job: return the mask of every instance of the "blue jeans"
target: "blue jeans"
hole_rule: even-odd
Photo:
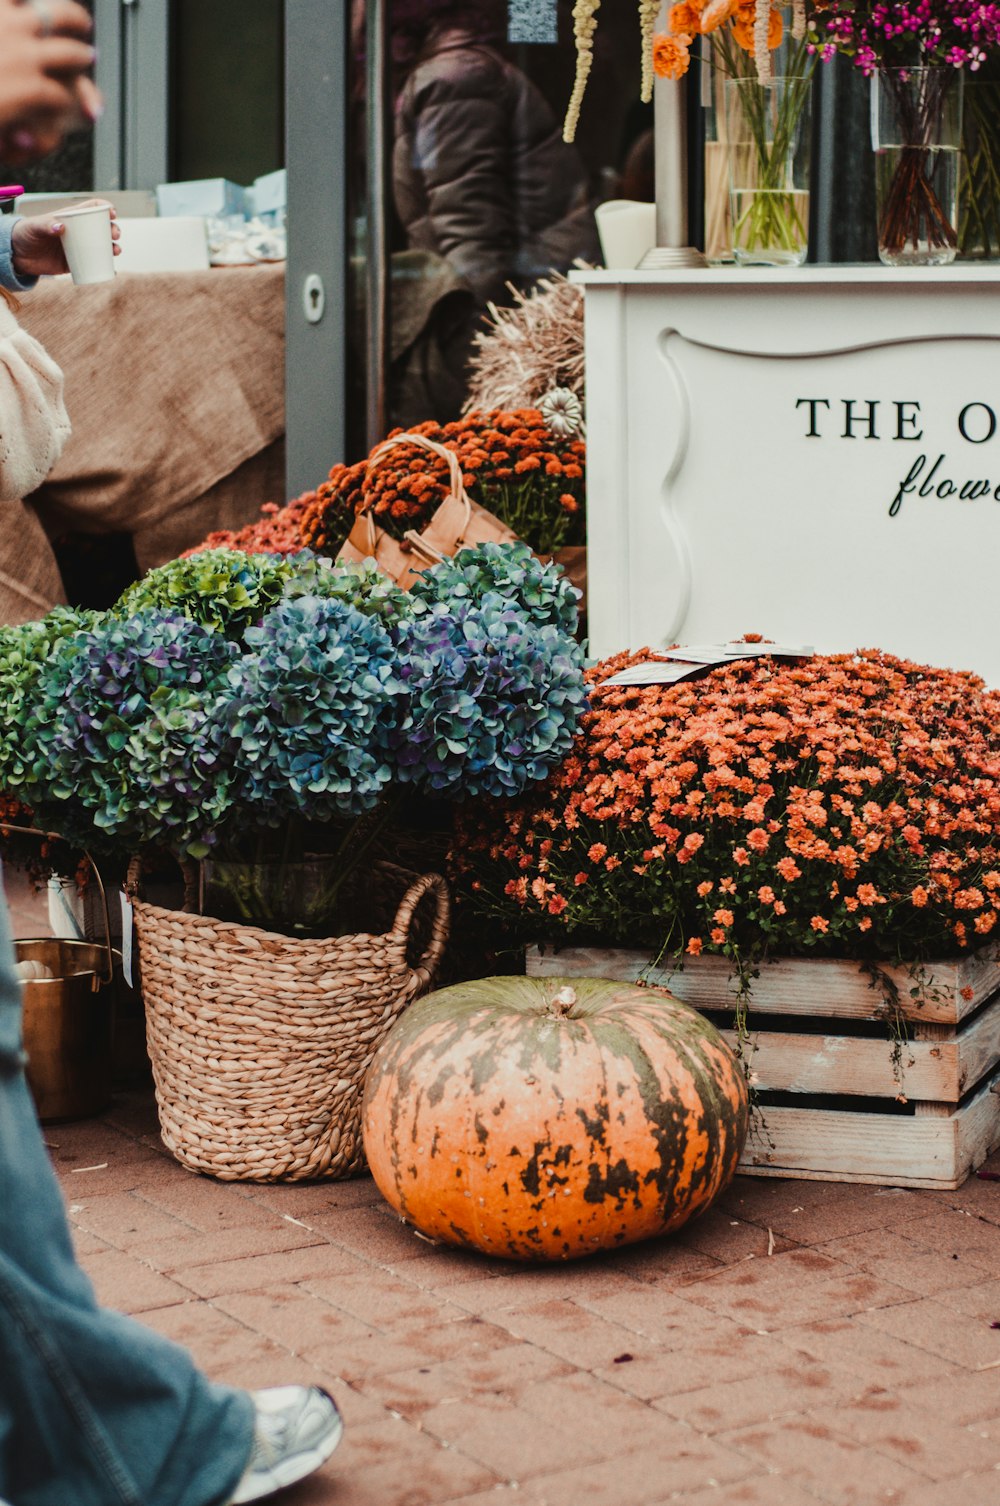
[[[183,1350],[130,1319],[97,1306],[90,1283],[74,1259],[61,1193],[46,1153],[22,1067],[20,989],[13,972],[6,908],[0,899],[0,1500],[14,1506],[220,1506],[229,1498],[250,1456],[254,1407],[248,1393],[209,1384]]]

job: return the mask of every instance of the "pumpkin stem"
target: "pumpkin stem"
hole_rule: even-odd
[[[574,988],[569,985],[563,985],[549,1003],[554,1013],[561,1017],[566,1017],[578,1001],[578,996]]]

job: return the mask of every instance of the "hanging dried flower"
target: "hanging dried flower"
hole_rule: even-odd
[[[754,27],[754,51],[758,80],[762,85],[771,82],[774,76],[770,48],[771,19],[772,11],[771,0],[756,0]]]
[[[642,102],[649,102],[652,98],[654,72],[653,65],[653,35],[657,17],[660,10],[660,0],[639,0],[639,11],[641,46],[641,80],[640,95]]]
[[[576,70],[573,88],[566,115],[563,132],[563,140],[570,143],[574,140],[582,101],[593,60],[593,36],[596,29],[596,15],[601,0],[575,0],[573,11],[574,37],[576,52]]]

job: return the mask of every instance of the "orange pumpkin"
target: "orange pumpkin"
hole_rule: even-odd
[[[402,1217],[429,1237],[515,1259],[563,1260],[674,1230],[709,1205],[733,1175],[748,1130],[748,1097],[743,1068],[716,1030],[694,1010],[665,991],[594,979],[497,978],[452,986],[416,1001],[393,1026],[370,1067],[363,1100],[363,1136],[368,1163],[380,1191]]]

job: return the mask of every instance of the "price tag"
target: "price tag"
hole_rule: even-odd
[[[121,954],[124,980],[129,988],[134,987],[132,973],[133,935],[133,905],[123,889],[120,893],[122,924],[122,931]]]
[[[556,0],[508,0],[508,15],[507,40],[510,45],[536,45],[553,44],[558,41],[558,21]]]

